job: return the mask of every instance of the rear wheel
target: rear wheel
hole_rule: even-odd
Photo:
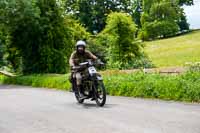
[[[95,87],[95,92],[94,90],[95,94],[94,94],[97,105],[102,107],[102,105],[103,107],[106,102],[106,92],[105,87],[103,81],[97,81],[95,84],[94,89]]]

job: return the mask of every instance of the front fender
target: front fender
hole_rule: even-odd
[[[103,79],[101,75],[99,74],[97,74],[96,77],[97,80],[102,81]]]

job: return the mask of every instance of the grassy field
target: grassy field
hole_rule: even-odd
[[[145,50],[149,56],[151,60],[152,60],[156,67],[160,67],[179,66],[185,66],[186,63],[191,62],[200,62],[200,30],[197,30],[187,34],[176,37],[165,39],[147,42],[145,42],[146,48],[145,46]]]

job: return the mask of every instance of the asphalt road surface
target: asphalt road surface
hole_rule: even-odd
[[[96,106],[95,102],[90,101],[86,101],[85,104],[77,104],[73,94],[69,92],[45,89],[17,86],[0,85],[0,133],[200,133],[200,104],[195,104],[183,103],[168,101],[152,100],[121,97],[112,97],[108,96],[107,103],[103,108]]]

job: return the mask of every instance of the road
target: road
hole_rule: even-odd
[[[177,102],[143,99],[136,98],[116,97],[108,96],[107,104],[103,108],[95,106],[95,102],[87,101],[82,105],[76,103],[73,93],[62,91],[38,88],[16,86],[0,85],[0,133],[200,133],[200,105],[198,104],[181,103]]]

